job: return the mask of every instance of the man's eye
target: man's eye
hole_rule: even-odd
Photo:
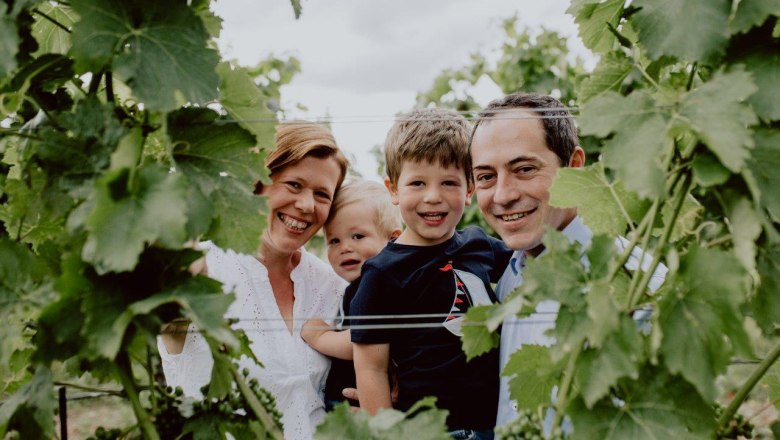
[[[516,172],[523,174],[527,174],[532,172],[535,171],[535,167],[529,166],[525,166],[517,169]]]
[[[476,180],[479,181],[487,181],[492,179],[494,175],[490,174],[481,174],[476,176]]]

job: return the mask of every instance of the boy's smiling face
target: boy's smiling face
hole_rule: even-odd
[[[339,209],[324,228],[326,237],[328,260],[337,274],[347,281],[352,282],[360,275],[363,263],[380,252],[385,246],[391,237],[384,237],[377,228],[373,210],[360,203],[351,203]]]
[[[465,206],[469,204],[472,190],[466,179],[465,172],[460,168],[453,166],[445,167],[437,163],[417,162],[408,161],[403,163],[397,184],[393,184],[387,179],[385,183],[391,193],[393,203],[399,206],[401,215],[406,227],[396,243],[421,246],[430,246],[442,243],[452,237],[455,229],[463,214]]]

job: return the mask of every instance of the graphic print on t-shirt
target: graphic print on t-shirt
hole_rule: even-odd
[[[462,336],[462,324],[466,311],[471,307],[475,305],[487,305],[492,303],[483,283],[479,277],[469,272],[452,268],[449,264],[440,270],[451,270],[453,274],[455,283],[454,297],[452,305],[448,315],[443,324],[444,327],[456,336]]]

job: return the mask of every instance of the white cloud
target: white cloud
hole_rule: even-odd
[[[214,4],[215,13],[224,19],[220,44],[224,56],[238,59],[241,64],[251,65],[271,54],[293,54],[301,60],[302,72],[282,90],[284,102],[300,102],[310,109],[310,113],[296,116],[314,119],[327,113],[335,117],[332,128],[337,139],[344,149],[357,158],[357,167],[365,176],[376,178],[374,161],[368,152],[374,145],[382,143],[395,113],[409,109],[414,105],[416,93],[430,86],[435,76],[445,68],[458,67],[468,63],[470,53],[496,49],[501,39],[500,21],[516,13],[521,24],[534,28],[542,25],[570,36],[577,35],[572,18],[565,15],[568,0],[351,0],[303,1],[303,15],[296,21],[289,2],[282,0],[221,0]],[[480,102],[486,102],[501,95],[496,86],[482,82],[476,95]],[[584,53],[580,43],[574,50]]]

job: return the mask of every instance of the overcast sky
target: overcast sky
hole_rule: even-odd
[[[532,28],[547,27],[571,38],[570,49],[583,55],[585,51],[576,38],[577,30],[572,18],[565,13],[569,0],[302,0],[303,15],[296,21],[288,0],[219,0],[213,5],[214,12],[224,20],[219,42],[224,58],[236,58],[243,65],[253,65],[273,52],[276,56],[293,55],[300,59],[302,70],[289,85],[282,88],[282,104],[286,107],[299,102],[309,109],[307,113],[295,112],[294,117],[313,119],[329,115],[333,118],[332,129],[340,146],[353,158],[353,166],[367,178],[378,179],[375,161],[368,152],[374,145],[382,143],[396,113],[409,110],[414,106],[416,94],[430,87],[434,78],[445,68],[457,68],[468,63],[470,54],[476,51],[484,53],[497,49],[502,38],[501,21],[517,13],[520,23]],[[499,89],[488,80],[479,84],[477,98],[482,105],[502,94]]]

